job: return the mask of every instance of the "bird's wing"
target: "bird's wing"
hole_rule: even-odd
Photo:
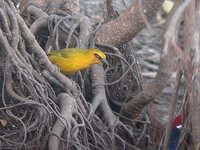
[[[68,48],[70,49],[65,49],[59,50],[62,57],[67,58],[71,57],[72,55],[73,57],[74,52],[75,54],[77,49],[75,48]]]
[[[61,56],[60,52],[57,50],[52,50],[46,55],[51,56]]]
[[[68,49],[54,50],[50,51],[50,54],[49,52],[48,56],[52,55],[66,58],[70,58],[73,54],[81,52],[82,50],[78,48],[68,48]]]

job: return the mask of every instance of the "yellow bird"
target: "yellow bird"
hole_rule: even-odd
[[[55,50],[49,52],[51,53],[47,54],[50,61],[58,67],[62,73],[67,74],[72,74],[76,72],[90,67],[91,65],[96,64],[101,64],[103,63],[108,64],[105,54],[99,50],[94,48],[91,48],[87,50],[79,48],[65,48],[67,49]]]

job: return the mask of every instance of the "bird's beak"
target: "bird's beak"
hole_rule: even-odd
[[[104,64],[109,65],[108,61],[105,59],[101,59],[100,61]]]

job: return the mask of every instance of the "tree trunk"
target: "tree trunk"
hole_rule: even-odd
[[[200,125],[200,72],[199,68],[200,60],[200,29],[200,0],[195,0],[197,1],[192,1],[185,13],[185,17],[184,24],[185,25],[184,30],[184,35],[185,33],[184,40],[184,46],[185,70],[185,74],[187,85],[187,90],[189,106],[189,112],[191,119],[192,129],[192,133],[194,144],[194,148],[195,150],[199,150],[200,149],[199,145],[200,141],[200,129],[199,131]]]

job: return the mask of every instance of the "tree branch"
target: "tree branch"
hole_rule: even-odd
[[[184,23],[185,27],[184,30],[184,51],[185,65],[184,63],[185,69],[185,75],[187,84],[187,89],[189,108],[189,112],[191,119],[192,129],[192,133],[194,144],[194,149],[199,149],[198,146],[200,142],[200,129],[199,131],[200,123],[200,94],[200,69],[199,71],[200,64],[199,66],[200,60],[200,41],[199,43],[200,35],[199,25],[200,23],[200,12],[199,14],[200,8],[200,4],[199,0],[198,0],[191,2],[191,3],[187,9],[185,15],[185,19]]]
[[[184,10],[188,4],[191,0],[186,1],[180,5],[173,15],[173,18],[169,17],[169,23],[167,27],[168,27],[164,35],[164,43],[162,48],[161,57],[159,68],[158,72],[157,72],[156,76],[152,82],[145,86],[143,91],[136,95],[137,96],[127,103],[125,103],[121,111],[122,114],[131,118],[135,118],[140,114],[144,107],[150,103],[155,97],[159,95],[168,82],[169,77],[170,78],[176,63],[177,57],[179,55],[177,55],[180,51],[177,45],[175,40],[176,34],[175,34],[178,29],[177,27],[179,27],[178,25],[179,19]]]
[[[156,13],[160,7],[164,0],[151,0],[145,1],[147,0],[142,0],[142,10],[140,4],[141,3],[136,2],[138,1],[136,0],[126,11],[117,18],[114,20],[101,26],[99,30],[98,30],[96,34],[97,36],[97,41],[100,43],[109,44],[118,47],[124,44],[129,41],[136,36],[136,34],[144,28],[146,24],[145,19],[150,20]],[[143,14],[141,14],[141,9],[143,12]],[[142,17],[145,16],[146,18]]]

